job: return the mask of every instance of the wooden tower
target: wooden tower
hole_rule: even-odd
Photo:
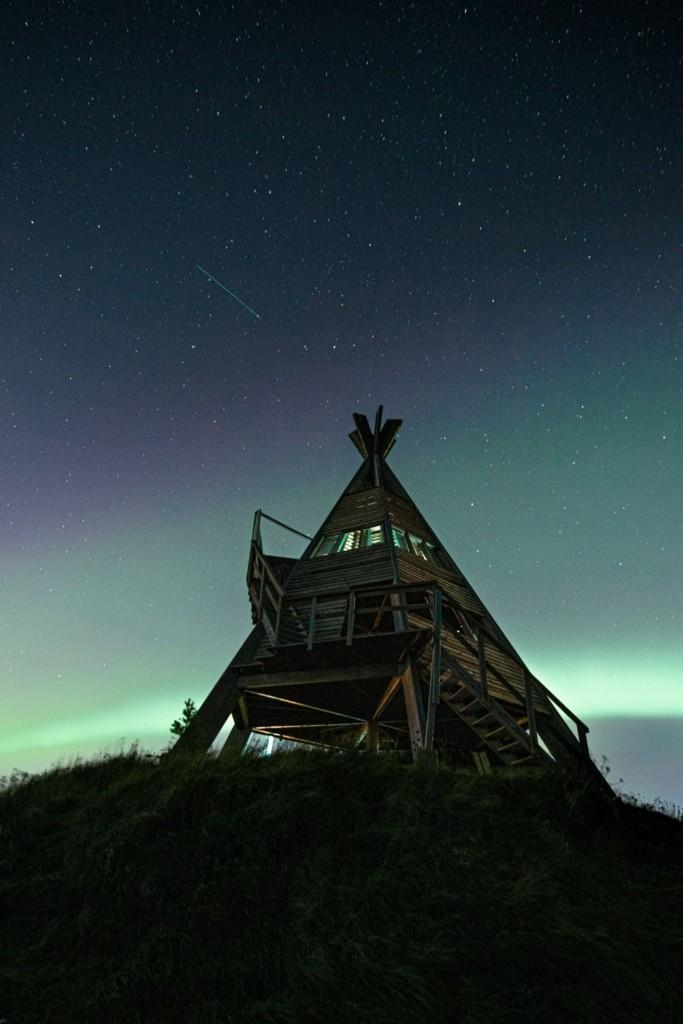
[[[223,750],[240,749],[252,733],[330,747],[366,746],[371,751],[404,750],[408,758],[433,750],[448,760],[473,762],[484,772],[494,765],[555,764],[580,766],[599,775],[587,752],[587,726],[530,672],[385,461],[403,421],[383,418],[380,406],[372,429],[364,415],[354,414],[356,428],[350,436],[363,459],[360,467],[299,559],[270,556],[263,549],[261,533],[262,511],[255,516],[246,578],[254,627],[172,751],[208,749],[231,714],[235,723]]]

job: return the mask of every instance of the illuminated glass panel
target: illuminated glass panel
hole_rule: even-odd
[[[431,560],[428,555],[426,550],[427,548],[427,542],[421,538],[411,533],[409,537],[410,542],[413,552],[416,556],[428,561]]]
[[[331,551],[335,551],[335,545],[339,543],[339,534],[333,534],[328,537],[323,537],[318,541],[311,557],[316,558],[320,555],[329,555]]]
[[[424,560],[432,563],[438,565],[442,564],[435,549],[435,545],[416,535],[407,532],[400,527],[392,526],[392,535],[393,543],[395,547],[410,553]]]
[[[382,525],[377,525],[362,529],[357,529],[325,536],[321,538],[311,557],[319,557],[331,554],[344,553],[366,547],[385,543],[384,532]]]
[[[392,533],[394,546],[405,551],[410,551],[410,547],[404,530],[396,526],[392,526]]]
[[[340,538],[339,534],[323,536],[312,553],[312,557],[317,557],[327,555],[337,550],[337,548]]]
[[[340,552],[345,552],[354,550],[360,546],[361,530],[346,531],[342,536],[341,541],[337,550]]]
[[[410,543],[416,556],[437,565],[441,564],[440,560],[435,550],[435,546],[429,542],[412,534],[409,534]]]
[[[382,525],[378,525],[367,528],[363,531],[363,536],[362,547],[371,546],[384,543],[384,531]]]

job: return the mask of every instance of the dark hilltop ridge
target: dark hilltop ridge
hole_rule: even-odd
[[[302,751],[212,760],[203,754],[155,762],[136,753],[58,769],[8,787],[0,796],[1,927],[0,1018],[8,1024],[191,1022],[197,1024],[298,1024],[316,1022],[468,1024],[616,1024],[683,1021],[681,823],[665,814],[611,797],[582,778],[541,769],[503,769],[487,775],[434,763],[400,764],[388,756],[322,754]]]

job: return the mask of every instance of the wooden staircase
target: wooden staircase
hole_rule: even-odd
[[[537,764],[556,765],[556,759],[539,743],[537,724],[545,719],[547,701],[538,689],[532,689],[529,701],[524,693],[507,681],[504,685],[508,695],[505,704],[489,692],[485,679],[480,679],[481,668],[476,676],[446,649],[450,628],[448,624],[442,622],[441,670],[439,676],[439,697],[476,737],[475,754],[486,753],[494,764],[512,765]],[[429,679],[432,668],[432,648],[427,643],[418,658],[419,670],[423,679]],[[531,712],[533,722],[528,721]],[[499,675],[499,690],[502,679]]]
[[[494,754],[496,759],[509,766],[530,763],[554,763],[553,759],[536,743],[527,728],[528,720],[526,716],[515,719],[494,699],[474,694],[466,684],[454,682],[442,684],[441,698],[478,737],[480,749]]]

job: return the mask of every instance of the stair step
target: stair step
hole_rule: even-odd
[[[489,732],[484,734],[483,738],[487,740],[497,735],[502,732],[508,731],[508,726],[502,725]]]
[[[531,754],[524,757],[507,762],[508,766],[519,765],[531,761],[535,761],[535,755]]]
[[[499,753],[520,745],[524,745],[524,741],[520,739],[516,739],[511,742],[498,747],[496,747],[496,752]]]
[[[474,699],[470,701],[464,705],[458,707],[459,714],[464,714],[467,710],[475,705],[480,703],[478,699],[474,697]]]
[[[487,712],[486,714],[475,720],[471,723],[474,728],[478,726],[487,719],[491,718],[495,718],[492,712]]]

